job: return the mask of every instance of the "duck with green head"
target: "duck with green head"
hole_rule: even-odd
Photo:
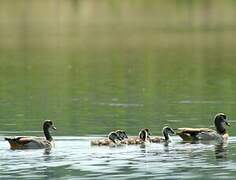
[[[211,129],[207,128],[177,128],[177,130],[176,134],[180,136],[184,141],[200,141],[198,140],[205,141],[215,140],[222,141],[227,141],[229,136],[226,129],[225,130],[225,125],[230,126],[230,125],[225,114],[223,113],[219,113],[215,115],[214,122],[216,130]]]

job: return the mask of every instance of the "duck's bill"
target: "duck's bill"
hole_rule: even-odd
[[[225,124],[230,127],[231,126],[229,122],[227,121],[225,121]]]
[[[53,128],[51,129],[56,130],[56,127],[54,126],[51,127]]]

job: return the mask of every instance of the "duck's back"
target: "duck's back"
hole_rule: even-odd
[[[51,148],[51,142],[43,138],[37,137],[15,137],[13,138],[5,138],[9,143],[11,147],[11,149],[36,149],[47,148]]]
[[[184,141],[188,141],[201,140],[214,140],[220,137],[219,134],[215,133],[217,132],[213,130],[208,128],[178,128],[176,134],[180,136]]]

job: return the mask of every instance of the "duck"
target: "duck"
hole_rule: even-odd
[[[139,144],[144,144],[145,142],[149,142],[150,137],[150,133],[151,134],[149,129],[148,128],[144,128],[140,130],[138,136],[134,137],[130,137],[126,139],[123,141],[122,142],[122,143],[130,145]]]
[[[104,146],[109,146],[120,145],[122,140],[122,138],[120,138],[120,136],[114,131],[113,131],[109,133],[107,138],[102,139],[94,140],[91,141],[91,145]]]
[[[23,136],[15,137],[5,137],[5,140],[9,142],[10,146],[10,149],[14,150],[19,149],[46,149],[44,148],[51,149],[53,146],[53,139],[50,133],[49,129],[57,130],[56,129],[56,128],[51,120],[45,120],[43,123],[43,130],[45,137],[46,138],[36,137]]]
[[[163,137],[159,136],[155,137],[150,137],[150,142],[154,143],[169,142],[171,141],[170,135],[175,135],[175,133],[173,129],[167,126],[163,127],[162,131]]]
[[[118,135],[121,140],[128,139],[128,137],[125,131],[123,130],[119,129],[115,131],[117,135]]]
[[[223,113],[219,113],[215,115],[214,122],[216,130],[211,129],[207,128],[177,128],[177,130],[176,134],[180,136],[183,140],[184,141],[209,141],[214,140],[223,141],[227,141],[229,136],[224,126],[225,125],[230,126],[230,124],[227,119],[226,115]]]

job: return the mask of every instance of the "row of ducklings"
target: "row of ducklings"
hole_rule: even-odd
[[[138,135],[139,136],[130,136],[129,138],[124,130],[119,130],[113,131],[108,134],[108,138],[93,140],[91,141],[91,145],[104,146],[108,146],[125,144],[130,145],[138,144],[142,144],[146,142],[158,143],[165,142],[170,142],[170,136],[175,134],[174,130],[171,128],[167,126],[165,127],[164,127],[162,131],[163,137],[162,136],[152,137],[150,136],[151,134],[149,129],[147,128],[141,129]]]
[[[108,138],[95,140],[91,141],[91,145],[110,145],[115,144],[113,145],[120,144],[141,144],[147,142],[159,143],[162,142],[170,142],[170,135],[174,135],[175,133],[173,129],[169,127],[164,127],[162,133],[164,137],[150,137],[150,129],[141,129],[138,136],[128,137],[125,131],[121,130],[114,131],[108,134]],[[222,113],[218,113],[215,117],[214,122],[216,130],[214,130],[207,128],[178,128],[174,130],[176,130],[176,134],[180,136],[184,141],[196,141],[201,140],[205,141],[212,140],[218,140],[222,141],[228,140],[229,136],[226,129],[225,129],[224,125],[231,126],[227,120],[226,115]],[[43,130],[45,138],[39,137],[24,136],[12,137],[8,137],[4,138],[9,142],[11,149],[33,149],[50,148],[54,146],[54,142],[52,137],[50,133],[50,129],[56,130],[56,128],[51,120],[45,120],[43,124]]]
[[[163,136],[164,137],[150,137],[150,130],[148,129],[141,129],[138,136],[136,137],[128,137],[125,131],[123,130],[117,130],[109,133],[108,138],[103,139],[93,140],[91,141],[91,145],[105,145],[134,144],[141,144],[147,142],[157,143],[164,142],[169,142],[170,140],[170,135],[174,135],[175,134],[179,136],[185,141],[210,141],[214,140],[219,141],[227,141],[229,136],[226,129],[225,129],[224,125],[230,126],[230,124],[227,120],[226,114],[222,113],[217,113],[214,119],[214,122],[216,130],[211,129],[207,128],[175,128],[176,132],[171,128],[167,126],[163,128],[162,132]]]

